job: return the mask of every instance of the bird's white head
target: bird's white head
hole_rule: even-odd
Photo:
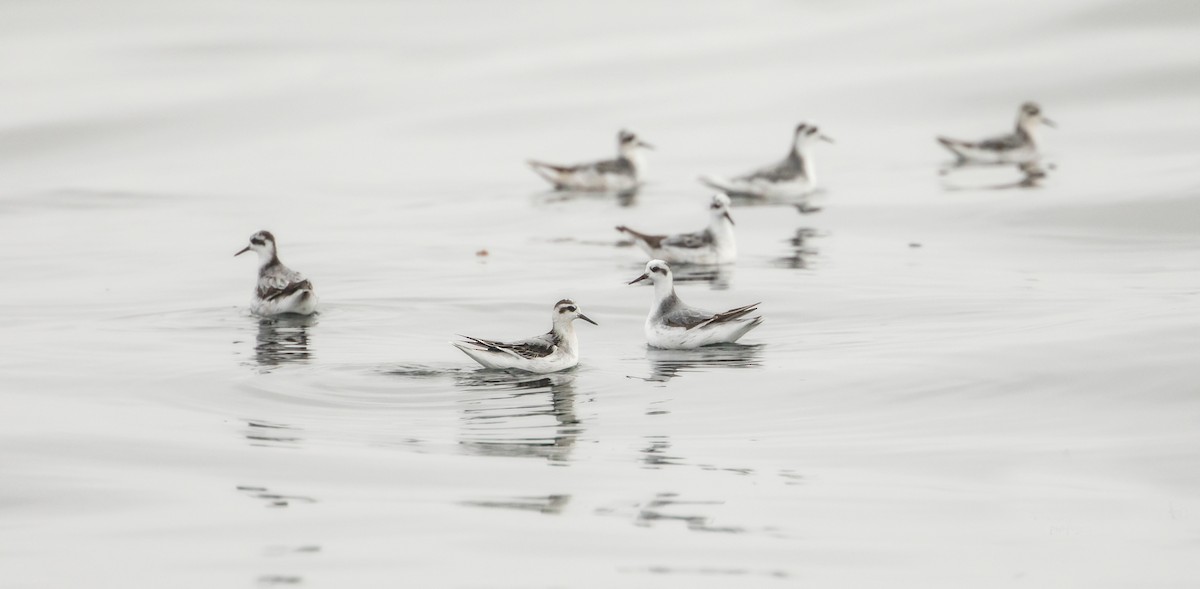
[[[668,264],[662,260],[655,259],[647,262],[644,273],[627,283],[631,285],[646,280],[650,280],[655,286],[657,291],[663,288],[671,289],[673,284],[673,278],[671,270]]]
[[[823,141],[833,143],[834,140],[820,132],[819,128],[815,125],[807,123],[801,123],[795,128],[794,141],[796,149],[801,150],[814,144],[818,141]]]
[[[1031,101],[1027,101],[1020,106],[1018,114],[1017,124],[1018,128],[1028,131],[1032,131],[1038,124],[1043,124],[1050,127],[1056,127],[1056,124],[1045,116],[1037,103]]]
[[[553,323],[557,326],[568,326],[576,319],[580,319],[585,321],[594,325],[598,325],[597,323],[582,313],[576,303],[569,299],[564,299],[557,302],[554,307],[553,316]]]
[[[735,224],[729,212],[731,204],[731,200],[726,194],[718,192],[712,196],[709,208],[714,223],[718,223],[726,219],[730,225]]]
[[[249,251],[255,251],[259,256],[259,260],[260,266],[265,266],[277,261],[277,250],[275,238],[271,232],[263,230],[252,235],[249,240],[249,245],[235,254],[237,256]]]
[[[637,161],[640,159],[643,150],[650,149],[654,149],[652,145],[643,141],[633,132],[626,130],[621,130],[618,134],[618,149],[620,154],[632,160]]]

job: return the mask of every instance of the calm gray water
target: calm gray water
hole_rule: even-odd
[[[347,2],[49,2],[0,2],[0,586],[11,588],[108,587],[301,587],[592,588],[627,587],[1192,587],[1200,576],[1200,144],[1200,4],[1183,1],[833,2],[519,4]],[[761,300],[767,322],[735,347],[684,353],[647,350],[640,336],[651,289],[625,286],[644,262],[611,228],[619,224],[660,231],[698,229],[707,218],[698,173],[730,174],[780,157],[797,120],[812,120],[838,141],[817,153],[825,210],[805,216],[789,205],[735,207],[741,254],[738,266],[679,286],[683,299],[717,309]],[[546,330],[552,303],[571,296],[601,326],[579,325],[584,360],[575,371],[544,377],[484,372],[448,344],[455,333],[514,339]],[[1037,99],[1060,126],[1043,137],[1052,167],[1039,188],[1023,189],[1013,169],[937,172],[948,156],[931,140],[936,133],[972,137],[1005,131],[1022,100]],[[528,157],[572,162],[608,155],[622,126],[655,143],[647,187],[632,200],[552,194],[521,162]],[[263,323],[247,314],[254,262],[230,256],[262,227],[278,235],[283,261],[311,276],[324,302],[314,321]]]

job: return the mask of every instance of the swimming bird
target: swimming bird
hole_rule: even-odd
[[[237,256],[248,251],[255,251],[259,257],[259,275],[250,310],[259,316],[268,316],[291,313],[309,316],[315,312],[318,300],[311,282],[300,273],[287,267],[280,261],[275,238],[271,232],[263,230],[253,234],[250,238],[249,245],[235,254]]]
[[[795,129],[791,147],[785,158],[778,162],[748,173],[728,179],[711,176],[700,176],[700,182],[723,191],[733,196],[741,196],[767,198],[781,198],[804,196],[816,190],[817,180],[811,154],[812,147],[818,140],[833,143],[832,139],[820,132],[817,126],[801,122]]]
[[[674,291],[672,273],[667,263],[661,260],[652,260],[647,265],[644,273],[628,284],[632,284],[649,279],[654,285],[656,298],[644,325],[646,341],[652,347],[666,349],[687,349],[716,344],[735,342],[763,321],[761,316],[746,317],[757,310],[757,303],[718,313],[709,312],[692,307],[682,302]]]
[[[645,170],[644,149],[653,149],[653,146],[639,139],[636,134],[626,130],[621,130],[618,135],[618,158],[595,162],[564,166],[529,160],[529,164],[537,174],[553,184],[556,190],[609,191],[628,191],[636,189]]]
[[[952,139],[940,136],[936,138],[939,143],[958,157],[958,163],[1022,163],[1039,159],[1036,137],[1039,126],[1043,124],[1052,127],[1056,127],[1055,123],[1044,116],[1039,106],[1033,102],[1025,102],[1019,108],[1014,132],[974,142]]]
[[[658,258],[673,263],[700,264],[723,264],[735,262],[737,251],[733,220],[729,213],[730,201],[729,197],[721,192],[713,195],[709,206],[710,218],[709,227],[697,232],[668,235],[651,235],[642,233],[624,226],[617,226],[616,230],[629,234],[638,246],[652,258]]]
[[[512,342],[502,342],[464,336],[464,342],[452,342],[453,345],[485,367],[496,369],[514,369],[537,373],[551,373],[575,367],[579,360],[579,346],[573,323],[576,318],[598,325],[579,311],[579,306],[570,299],[562,299],[555,304],[552,316],[552,328],[548,333],[524,340]]]

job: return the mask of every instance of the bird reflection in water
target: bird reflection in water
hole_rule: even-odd
[[[802,227],[797,229],[793,236],[785,240],[789,247],[789,254],[776,259],[776,264],[781,267],[795,269],[805,269],[810,267],[812,260],[819,251],[811,245],[811,240],[819,235],[815,229],[807,227]]]
[[[280,316],[280,317],[261,319],[258,325],[255,347],[255,361],[259,366],[269,369],[285,364],[306,362],[311,359],[309,328],[316,324],[316,318],[312,316]]]
[[[615,198],[619,207],[630,207],[636,205],[639,188],[617,192],[615,191],[604,192],[590,191],[561,191],[555,190],[537,193],[533,197],[536,204],[551,204],[581,200],[605,200]]]
[[[574,375],[565,373],[547,375],[515,374],[498,371],[482,370],[456,378],[456,385],[470,393],[462,400],[464,431],[459,443],[466,452],[483,455],[540,457],[556,464],[565,464],[583,428],[575,413],[575,396]]]
[[[691,372],[703,372],[715,368],[753,368],[761,366],[760,358],[763,345],[724,344],[688,350],[668,350],[648,348],[647,355],[650,362],[651,376],[642,379],[654,382],[664,382]]]
[[[1013,164],[994,164],[956,163],[942,168],[940,174],[943,178],[944,189],[948,191],[981,190],[998,190],[1040,188],[1044,180],[1049,176],[1049,172],[1056,169],[1055,164],[1045,164],[1035,161]],[[1011,167],[1019,173],[1019,178],[998,182],[992,181],[976,184],[954,184],[947,181],[952,176],[963,177],[968,175],[979,176],[988,170],[1007,169]]]

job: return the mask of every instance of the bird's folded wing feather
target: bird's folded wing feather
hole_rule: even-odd
[[[591,166],[597,173],[604,174],[615,174],[632,173],[632,164],[627,160],[622,158],[611,160],[605,160],[593,163]]]
[[[753,312],[757,311],[757,307],[760,303],[753,304],[740,307],[715,314],[705,321],[694,327],[701,327],[729,322],[737,320]]]
[[[733,178],[739,181],[750,181],[759,180],[771,182],[776,182],[794,179],[802,173],[803,168],[799,161],[794,161],[790,156],[783,160],[752,171],[743,175]]]
[[[263,276],[260,280],[258,288],[258,294],[261,299],[270,301],[289,296],[299,291],[313,289],[312,284],[301,273],[294,271],[289,271],[285,273],[279,273]]]
[[[1014,134],[1011,134],[984,139],[973,146],[983,150],[1001,151],[1014,149],[1020,146],[1021,140],[1019,136]]]
[[[540,358],[548,356],[556,350],[558,346],[549,334],[515,342],[501,342],[476,338],[468,336],[462,336],[467,342],[489,351],[505,353],[519,358],[530,359]]]
[[[705,230],[691,233],[679,234],[668,237],[661,242],[662,246],[667,246],[681,248],[690,248],[692,249],[705,247],[713,244],[713,236],[710,230],[706,229]]]

